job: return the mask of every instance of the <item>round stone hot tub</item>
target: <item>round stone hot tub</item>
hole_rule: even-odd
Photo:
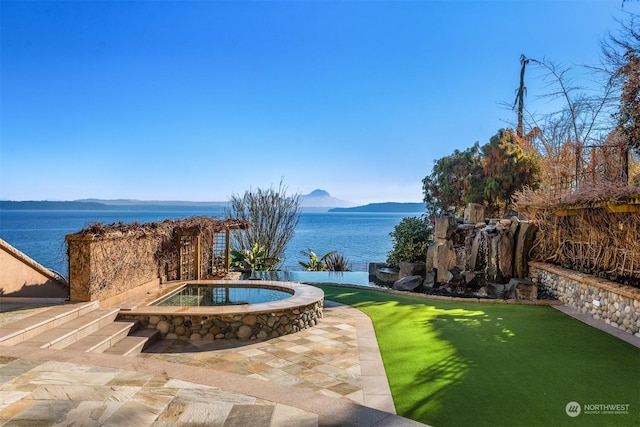
[[[236,339],[243,340],[272,338],[296,332],[316,325],[322,316],[324,294],[322,290],[312,286],[289,282],[266,281],[222,280],[216,281],[191,281],[172,286],[170,291],[145,306],[121,310],[118,316],[118,320],[139,322],[142,328],[156,328],[164,339],[178,339],[187,341],[204,340]],[[259,290],[256,294],[274,294],[276,297],[244,297],[254,289]],[[229,297],[240,289],[245,290],[239,300]],[[178,303],[191,305],[165,305]],[[259,302],[252,303],[244,301],[254,300]],[[214,289],[210,295],[208,288]]]

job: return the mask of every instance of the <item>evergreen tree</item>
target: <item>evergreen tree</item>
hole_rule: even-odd
[[[489,208],[494,210],[507,209],[511,206],[513,194],[526,186],[537,189],[540,173],[536,155],[531,151],[525,149],[526,140],[517,136],[512,129],[500,130],[500,131],[490,139],[489,143],[482,147],[483,170],[484,174],[484,194]]]
[[[477,142],[474,146],[464,151],[455,150],[452,155],[437,160],[434,165],[431,174],[423,179],[423,189],[424,199],[430,216],[445,212],[452,213],[460,213],[466,203],[482,201],[482,167],[479,144]]]

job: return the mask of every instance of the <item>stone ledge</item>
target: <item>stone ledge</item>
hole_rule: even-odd
[[[545,271],[551,272],[560,276],[577,281],[585,285],[590,285],[635,300],[640,300],[640,289],[618,283],[602,278],[597,277],[551,264],[532,261],[528,263],[532,267]]]
[[[148,305],[166,293],[167,287],[160,287],[155,294],[144,301],[144,305],[130,304],[119,312],[118,320],[138,321],[145,328],[154,328],[159,330],[163,339],[178,339],[187,341],[202,340],[238,339],[242,340],[271,338],[296,332],[316,325],[322,317],[324,292],[319,288],[291,282],[222,280],[220,281],[189,281],[188,283],[225,285],[247,287],[259,285],[266,288],[283,288],[292,292],[293,296],[278,301],[256,304],[225,306],[162,306]],[[187,281],[180,284],[172,284],[168,287],[172,293],[187,285]]]
[[[574,309],[582,314],[590,316],[595,320],[603,323],[640,338],[640,290],[632,287],[615,283],[608,280],[545,263],[530,262],[530,273],[534,282],[548,290],[565,305]]]

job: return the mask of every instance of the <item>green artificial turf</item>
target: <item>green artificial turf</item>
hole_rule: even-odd
[[[355,306],[372,319],[398,414],[437,427],[484,426],[640,426],[640,349],[578,321],[550,307],[431,300],[416,296],[324,285],[325,299]],[[629,405],[616,408],[624,413],[605,414],[602,407],[590,406],[592,413],[586,413],[584,405],[608,405]],[[579,402],[582,414],[570,418],[565,411],[568,402]]]

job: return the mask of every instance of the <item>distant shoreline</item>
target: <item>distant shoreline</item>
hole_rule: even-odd
[[[425,203],[418,203],[406,202],[402,203],[398,202],[388,202],[384,203],[371,203],[366,205],[346,208],[330,208],[327,212],[377,212],[400,213],[423,213],[426,211],[426,207]]]
[[[116,211],[120,210],[131,211],[172,211],[183,210],[204,211],[221,210],[229,204],[222,202],[219,204],[185,204],[181,205],[177,204],[110,204],[95,202],[65,201],[0,201],[0,210],[75,210]]]
[[[228,202],[156,202],[126,201],[101,202],[95,201],[16,201],[0,200],[0,210],[62,210],[103,211],[187,211],[203,212],[220,211],[230,206]],[[355,213],[425,213],[425,203],[408,203],[388,202],[386,203],[374,203],[353,207],[302,207],[302,212]]]

